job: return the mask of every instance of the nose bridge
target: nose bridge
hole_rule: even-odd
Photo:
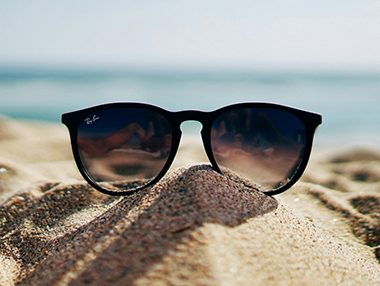
[[[208,113],[203,111],[188,110],[186,111],[175,112],[175,116],[179,124],[180,124],[186,121],[197,121],[201,123],[203,127],[205,125]]]

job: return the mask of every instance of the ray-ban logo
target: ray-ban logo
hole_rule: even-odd
[[[92,118],[89,118],[91,117],[85,119],[84,121],[85,121],[87,125],[91,125],[92,124],[96,121],[100,119],[100,118],[95,115],[94,114]]]

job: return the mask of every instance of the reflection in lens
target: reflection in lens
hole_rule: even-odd
[[[155,177],[156,177],[163,168],[168,158],[171,146],[172,135],[170,126],[166,118],[158,112],[139,108],[114,108],[97,111],[84,117],[78,127],[78,137],[77,142],[80,155],[82,162],[90,176],[97,182],[106,182],[115,184],[130,189],[144,186]]]
[[[262,191],[269,191],[277,189],[286,184],[294,175],[302,160],[304,151],[306,134],[304,124],[297,116],[285,111],[267,108],[242,108],[226,112],[217,118],[212,127],[211,144],[215,159],[217,163],[221,168],[225,167],[251,180],[256,184],[260,186]]]

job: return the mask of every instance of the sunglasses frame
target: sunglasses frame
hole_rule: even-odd
[[[211,145],[211,131],[214,121],[222,114],[229,111],[242,108],[267,108],[285,111],[297,116],[304,124],[306,133],[305,148],[302,160],[296,172],[289,182],[283,186],[274,190],[262,192],[270,196],[284,192],[295,184],[299,179],[305,170],[309,160],[311,152],[313,140],[313,136],[318,125],[322,123],[322,115],[290,107],[271,103],[239,103],[223,107],[211,112],[191,110],[179,111],[169,111],[159,107],[143,103],[109,103],[66,113],[62,115],[62,123],[67,126],[70,136],[72,150],[74,159],[81,174],[84,178],[92,187],[101,192],[109,195],[124,196],[132,194],[155,184],[166,174],[173,162],[179,147],[182,134],[180,126],[184,121],[199,121],[202,125],[201,135],[204,148],[213,169],[218,173],[223,174],[214,157]],[[97,183],[88,172],[81,159],[77,142],[78,127],[81,120],[89,114],[101,110],[114,108],[135,108],[146,109],[157,112],[165,117],[168,121],[172,130],[172,143],[170,153],[164,166],[160,173],[145,185],[128,191],[114,192],[104,188]]]

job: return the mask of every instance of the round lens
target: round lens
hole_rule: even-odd
[[[78,127],[77,142],[80,156],[82,163],[86,170],[93,180],[100,184],[104,183],[108,186],[112,185],[122,189],[121,191],[142,187],[147,184],[160,173],[167,161],[171,147],[172,137],[172,133],[170,125],[166,118],[160,113],[148,109],[138,108],[114,108],[110,109],[100,110],[87,115],[83,118]]]
[[[265,108],[242,108],[225,112],[216,119],[212,126],[211,143],[214,157],[223,172],[228,172],[225,168],[251,180],[263,191],[271,191],[279,188],[287,184],[292,178],[296,172],[303,158],[306,136],[306,130],[302,121],[296,116],[289,112],[277,109]]]

